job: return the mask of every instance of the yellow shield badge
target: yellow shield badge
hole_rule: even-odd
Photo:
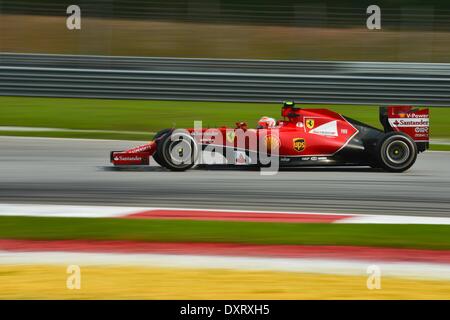
[[[306,146],[305,139],[301,138],[294,138],[293,141],[293,149],[298,152],[300,152],[304,150]]]
[[[314,128],[315,123],[314,119],[308,119],[304,122],[306,122],[306,126],[309,130],[310,129]]]

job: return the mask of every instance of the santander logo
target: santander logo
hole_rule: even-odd
[[[114,157],[114,160],[117,161],[141,161],[142,159],[142,157],[136,156],[118,156]]]

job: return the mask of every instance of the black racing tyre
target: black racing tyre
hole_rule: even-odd
[[[157,144],[159,144],[161,139],[164,135],[166,135],[170,136],[170,133],[174,130],[172,129],[163,129],[156,133],[156,134],[153,139],[154,142],[155,140]],[[155,160],[157,164],[164,167],[165,166],[162,159],[161,159],[160,155],[156,150],[152,156],[154,160]]]
[[[379,163],[375,161],[371,161],[370,163],[369,161],[369,166],[373,169],[379,169],[380,167]]]
[[[387,171],[394,172],[402,172],[407,170],[415,163],[418,152],[416,143],[407,135],[400,132],[389,132],[382,137],[378,142],[376,150],[376,156],[379,167]]]
[[[158,142],[155,154],[156,158],[154,159],[162,166],[173,171],[184,171],[194,166],[198,153],[197,145],[194,139],[190,136],[188,132],[176,130],[162,137]]]

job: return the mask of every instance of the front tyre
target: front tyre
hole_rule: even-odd
[[[156,154],[159,164],[173,171],[184,171],[194,166],[198,153],[197,145],[195,141],[187,131],[181,130],[176,130],[169,134],[165,135],[158,143]]]
[[[173,129],[164,129],[158,132],[157,132],[153,139],[157,144],[158,145],[163,138],[168,135],[169,137]],[[156,151],[152,156],[154,160],[155,160],[157,164],[164,167],[165,166],[163,161],[160,157],[160,153],[159,153]]]
[[[416,143],[406,134],[399,132],[390,132],[383,136],[379,141],[377,147],[377,161],[379,166],[386,171],[395,172],[402,172],[408,170],[416,161],[418,151]]]

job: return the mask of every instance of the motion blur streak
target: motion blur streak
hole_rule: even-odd
[[[82,267],[81,290],[67,290],[64,285],[66,278],[66,266],[58,266],[33,265],[29,266],[0,266],[0,273],[4,275],[0,284],[0,299],[36,298],[43,299],[185,299],[379,299],[447,299],[450,294],[450,281],[412,280],[388,277],[382,278],[382,290],[367,290],[366,285],[367,277],[361,276],[317,275],[313,274],[281,272],[213,270],[198,269],[118,267]]]
[[[286,97],[306,103],[385,104],[441,106],[449,106],[450,64],[416,63],[358,62],[255,60],[192,59],[91,56],[15,54],[0,54],[0,95],[102,98],[223,101],[282,102]]]
[[[450,216],[450,170],[449,166],[450,154],[443,152],[427,152],[420,156],[414,167],[405,173],[399,174],[386,173],[368,168],[332,168],[298,169],[295,175],[288,171],[282,171],[271,177],[260,176],[259,172],[242,169],[237,170],[199,168],[182,173],[168,172],[158,166],[122,170],[110,169],[107,156],[109,150],[120,150],[137,141],[108,141],[1,137],[0,200],[4,203],[63,203],[165,207],[169,202],[171,207],[295,211],[309,211],[347,213],[364,213],[393,215]]]

